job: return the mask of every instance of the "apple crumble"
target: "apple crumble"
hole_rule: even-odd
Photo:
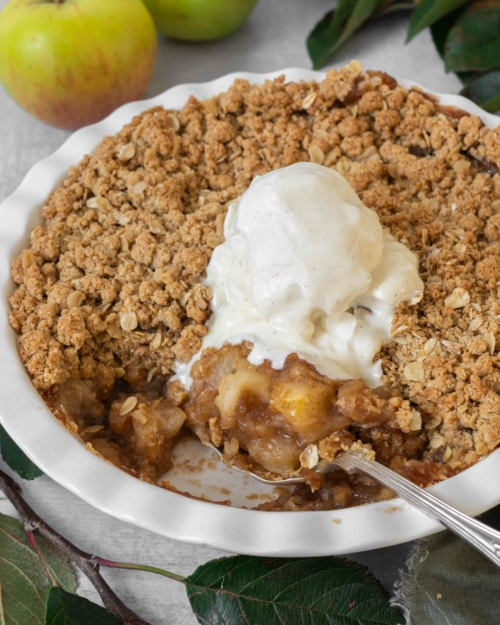
[[[305,510],[331,509],[384,499],[392,495],[369,478],[335,473],[321,479],[312,471],[317,464],[354,445],[371,448],[378,460],[423,486],[463,471],[495,449],[500,442],[500,128],[489,130],[478,117],[445,105],[417,89],[405,89],[384,72],[366,71],[356,61],[339,71],[329,71],[322,82],[286,83],[283,77],[257,85],[237,79],[227,92],[201,102],[192,97],[180,112],[157,107],[141,114],[74,167],[43,208],[44,224],[32,230],[30,247],[12,261],[12,275],[17,287],[11,298],[10,322],[18,335],[19,351],[34,384],[53,413],[94,452],[139,478],[155,482],[170,467],[169,450],[183,426],[223,449],[226,463],[279,475],[302,470],[309,480],[260,509]],[[383,227],[419,257],[419,273],[425,285],[423,298],[414,305],[401,303],[393,319],[392,341],[381,349],[382,385],[371,389],[361,380],[333,380],[293,353],[281,369],[248,362],[251,343],[206,349],[192,367],[190,390],[172,377],[175,363],[189,362],[200,350],[211,313],[212,294],[203,282],[213,250],[224,241],[224,219],[229,205],[246,191],[254,177],[305,160],[337,170],[352,186],[365,206],[376,212]]]

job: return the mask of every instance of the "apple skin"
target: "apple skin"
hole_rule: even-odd
[[[151,78],[157,51],[157,38],[152,18],[140,0],[11,0],[0,14],[0,81],[8,93],[20,106],[43,122],[66,129],[75,129],[101,120],[123,103],[139,99],[143,94]]]
[[[191,41],[204,41],[222,38],[240,28],[252,11],[258,0],[143,0],[154,19],[159,32],[169,37]]]

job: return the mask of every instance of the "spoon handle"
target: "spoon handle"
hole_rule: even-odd
[[[461,512],[440,500],[422,488],[414,484],[405,478],[377,462],[366,458],[362,452],[352,451],[346,451],[335,458],[335,464],[349,473],[360,472],[370,476],[413,505],[428,516],[437,520],[450,530],[465,540],[479,551],[500,568],[500,533],[477,520]]]

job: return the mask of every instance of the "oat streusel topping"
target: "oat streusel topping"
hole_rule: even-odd
[[[199,283],[215,246],[221,242],[227,205],[246,190],[253,177],[299,161],[312,161],[339,170],[395,237],[419,255],[425,287],[424,299],[415,307],[400,310],[393,321],[394,342],[381,352],[385,381],[411,402],[406,421],[411,424],[417,410],[428,438],[428,459],[459,469],[476,461],[500,444],[500,128],[488,130],[478,118],[443,105],[416,89],[405,90],[383,72],[363,72],[358,62],[329,73],[323,82],[285,83],[283,77],[259,86],[238,79],[227,92],[201,103],[192,97],[180,112],[155,108],[135,118],[115,136],[104,139],[93,154],[71,169],[61,188],[52,194],[42,212],[46,222],[31,233],[31,246],[12,261],[12,275],[18,286],[11,298],[11,324],[19,335],[19,350],[36,387],[44,392],[70,378],[97,379],[109,389],[120,376],[131,384],[170,374],[175,357],[186,362],[199,350],[210,308],[211,293]]]

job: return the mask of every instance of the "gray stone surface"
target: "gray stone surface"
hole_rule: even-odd
[[[147,96],[152,96],[178,83],[205,81],[235,71],[267,72],[289,67],[311,67],[305,48],[305,37],[314,24],[333,4],[333,0],[262,0],[245,26],[237,33],[223,41],[203,44],[190,44],[160,39],[158,60]],[[84,549],[112,559],[156,565],[183,574],[188,574],[200,564],[222,554],[214,550],[168,540],[115,520],[92,508],[48,478],[44,477],[32,483],[23,484],[26,497],[39,514],[59,531]],[[410,78],[436,91],[457,93],[460,85],[456,76],[444,74],[443,66],[432,45],[428,32],[421,33],[410,45],[404,45],[408,15],[403,12],[375,22],[356,36],[340,50],[332,66],[338,66],[357,57],[366,68],[383,69],[397,78]],[[31,117],[17,106],[0,87],[0,201],[13,191],[33,164],[54,151],[69,136],[68,132],[47,126]],[[130,606],[153,624],[193,625],[197,622],[192,614],[182,585],[145,573],[110,571],[105,574],[110,583]],[[390,590],[406,558],[411,545],[405,545],[357,554],[353,558],[368,566]],[[86,580],[81,580],[80,593],[96,601],[96,593]],[[8,502],[0,501],[0,512],[11,514],[12,510]],[[6,0],[0,0],[0,10],[6,4]]]

